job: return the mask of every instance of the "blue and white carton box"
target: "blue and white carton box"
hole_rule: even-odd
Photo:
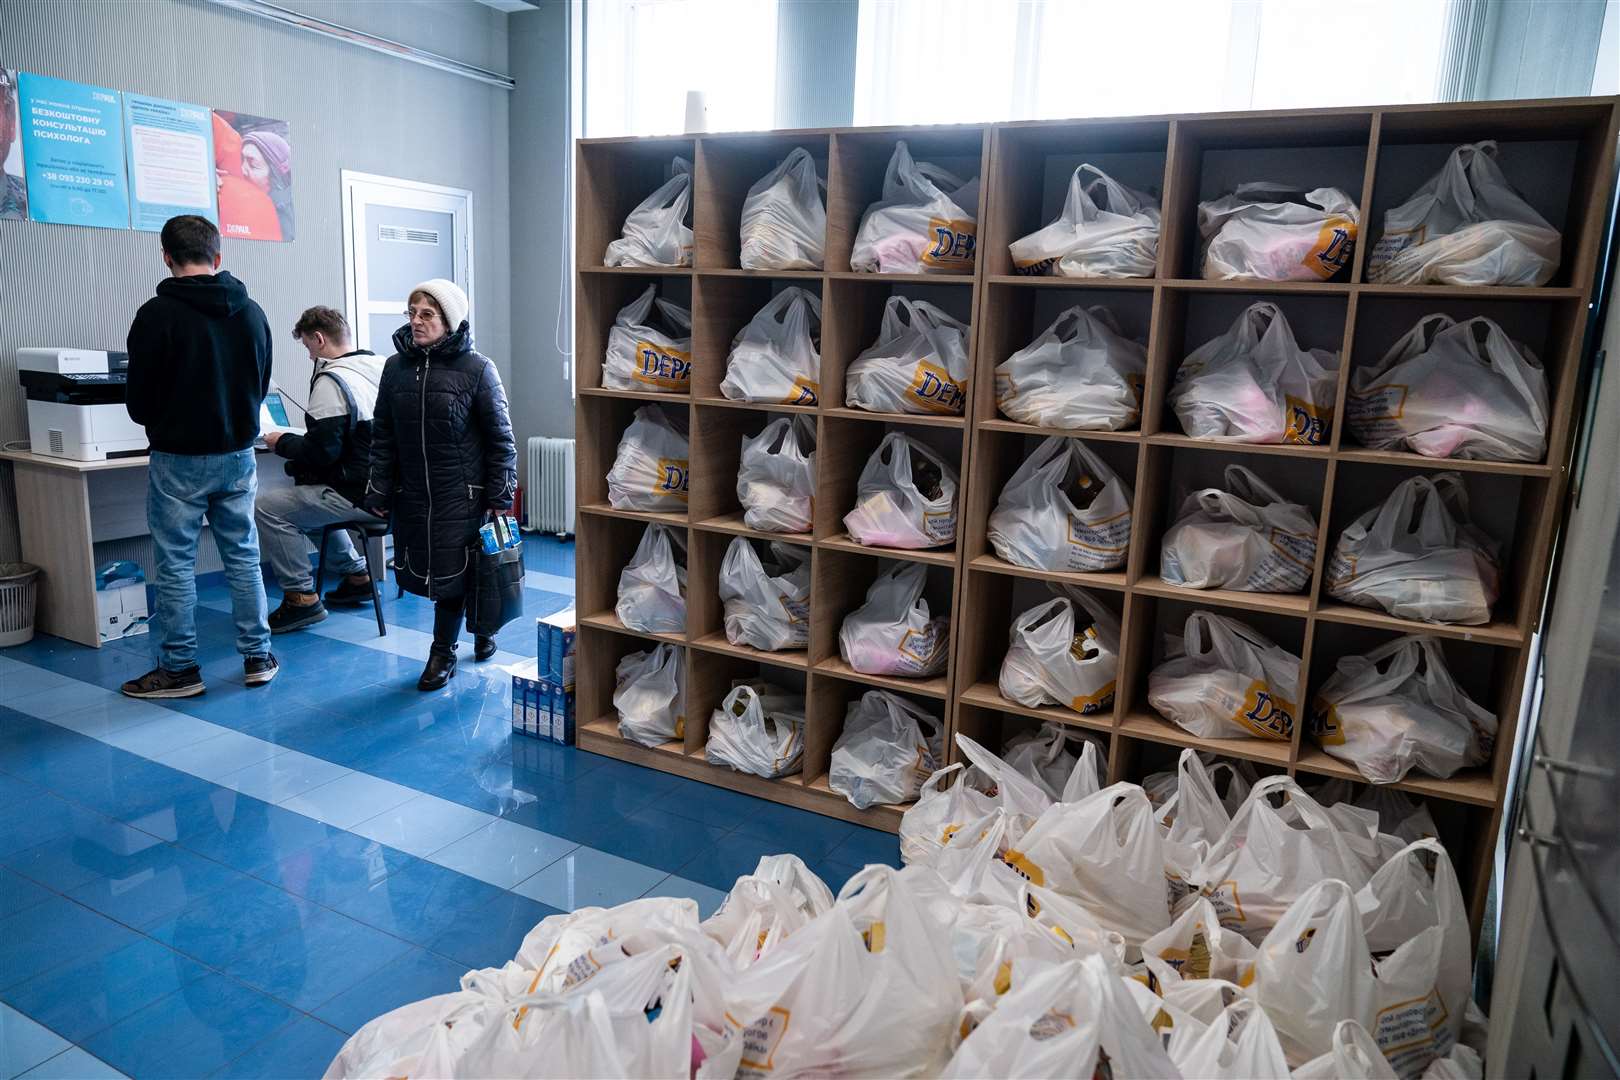
[[[576,615],[575,608],[570,607],[562,611],[537,619],[537,656],[540,661],[540,677],[571,691],[575,682],[575,663]]]
[[[549,739],[549,723],[545,732],[541,732],[541,680],[539,674],[539,663],[537,659],[526,659],[512,666],[511,727],[517,733]]]
[[[571,689],[548,681],[541,684],[542,705],[542,723],[549,726],[549,738],[556,743],[571,745],[575,742],[575,692]]]

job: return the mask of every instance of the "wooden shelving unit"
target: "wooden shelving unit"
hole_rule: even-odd
[[[1491,762],[1446,780],[1413,776],[1394,786],[1427,801],[1463,877],[1476,927],[1483,912],[1529,657],[1566,484],[1574,423],[1584,394],[1579,367],[1589,295],[1605,230],[1620,105],[1611,98],[884,129],[845,129],[579,142],[577,149],[578,602],[580,747],[850,820],[893,830],[903,807],[858,811],[826,787],[827,761],[848,704],[871,686],[901,690],[956,730],[998,748],[1011,733],[1054,719],[1104,738],[1114,781],[1171,767],[1182,746],[1206,749],[1313,781],[1359,775],[1318,749],[1298,723],[1292,742],[1196,739],[1153,712],[1145,695],[1160,636],[1203,606],[1243,619],[1302,658],[1303,711],[1339,658],[1413,631],[1440,637],[1458,681],[1501,722]],[[1373,362],[1423,314],[1487,315],[1536,351],[1548,372],[1553,409],[1545,464],[1450,461],[1356,447],[1340,422],[1351,369]],[[1464,476],[1477,522],[1503,544],[1502,594],[1489,626],[1418,624],[1329,599],[1322,578],[1341,530],[1410,475],[1455,469]],[[1564,236],[1562,267],[1544,289],[1366,284],[1362,268],[1386,212],[1434,174],[1457,144],[1496,138],[1508,179]],[[1279,305],[1302,343],[1339,354],[1336,420],[1325,446],[1253,446],[1187,438],[1165,400],[1179,362],[1259,298]],[[1187,488],[1211,484],[1236,460],[1318,516],[1318,554],[1310,587],[1294,596],[1178,589],[1158,578],[1160,540]],[[985,524],[1007,478],[1044,436],[1078,436],[1132,487],[1134,522],[1127,566],[1113,573],[1059,574],[1011,566],[993,554]],[[1105,305],[1148,352],[1140,430],[1084,433],[1048,431],[1001,417],[993,396],[993,368],[1074,303]],[[1355,261],[1344,282],[1203,281],[1199,278],[1196,203],[1255,179],[1347,190],[1362,210]],[[612,615],[618,575],[650,520],[686,529],[689,554],[685,740],[650,750],[621,740],[610,703],[617,660],[658,640],[624,630]],[[1012,617],[1046,597],[1046,581],[1083,585],[1121,616],[1121,660],[1113,711],[1085,717],[1063,708],[1028,709],[1001,698],[996,682]],[[863,210],[878,197],[885,163],[902,137],[917,157],[981,179],[976,272],[970,275],[852,274],[848,254]],[[1163,223],[1157,277],[1138,280],[1017,277],[1006,245],[1056,217],[1072,170],[1087,160],[1132,187],[1161,193]],[[875,337],[884,301],[892,294],[930,300],[970,324],[971,383],[963,419],[890,416],[845,407],[844,370]],[[958,543],[928,552],[882,552],[854,545],[842,528],[862,464],[893,426],[942,451],[961,473]],[[888,557],[928,564],[931,602],[954,615],[949,667],[943,679],[909,681],[854,674],[838,659],[837,630]],[[767,654],[726,644],[714,585],[725,547],[735,535],[788,540],[811,549],[811,642],[807,651]],[[718,396],[732,337],[775,293],[792,284],[819,292],[823,303],[821,401],[816,408],[740,405]],[[761,273],[737,269],[738,223],[745,190],[797,145],[808,147],[827,183],[827,263],[824,272]],[[802,776],[765,781],[704,762],[708,717],[735,678],[761,674],[807,692],[806,763]],[[787,411],[814,417],[819,477],[813,532],[783,539],[744,528],[734,488],[741,439]],[[650,283],[693,310],[693,379],[691,396],[594,391],[613,315]],[[650,400],[685,417],[691,431],[691,491],[687,515],[630,514],[609,509],[604,478],[634,408]],[[675,153],[694,161],[694,267],[612,271],[593,264]]]

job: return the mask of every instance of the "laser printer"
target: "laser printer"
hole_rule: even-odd
[[[31,451],[37,454],[87,461],[146,454],[149,448],[144,428],[129,417],[126,407],[128,357],[126,353],[70,348],[22,348],[17,351],[18,377],[26,393]]]

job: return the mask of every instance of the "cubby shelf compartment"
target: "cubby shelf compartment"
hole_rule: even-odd
[[[818,130],[581,141],[576,149],[579,574],[581,695],[580,747],[858,823],[894,830],[904,808],[857,810],[826,785],[830,754],[849,704],[874,687],[901,694],[987,744],[1049,720],[1100,736],[1110,749],[1110,780],[1140,780],[1189,747],[1252,762],[1260,771],[1361,783],[1356,769],[1321,752],[1298,715],[1291,742],[1195,738],[1152,710],[1146,692],[1164,634],[1202,607],[1246,621],[1301,656],[1301,713],[1341,659],[1409,633],[1438,638],[1470,695],[1497,715],[1499,732],[1489,761],[1444,780],[1410,774],[1392,787],[1427,801],[1458,867],[1476,929],[1484,911],[1529,657],[1579,419],[1579,371],[1587,307],[1605,232],[1619,114],[1616,99],[1570,99],[904,128]],[[1491,317],[1536,350],[1549,375],[1548,453],[1542,462],[1453,461],[1359,446],[1342,424],[1353,367],[1372,362],[1429,310]],[[1340,531],[1407,477],[1454,470],[1465,478],[1485,527],[1503,546],[1500,594],[1492,622],[1482,626],[1426,625],[1329,597],[1324,578]],[[1383,232],[1383,215],[1437,171],[1454,145],[1496,138],[1508,177],[1564,235],[1562,263],[1547,288],[1369,284],[1365,256]],[[1257,445],[1186,437],[1165,398],[1183,358],[1257,299],[1277,302],[1304,343],[1339,354],[1334,416],[1323,445]],[[1318,549],[1309,589],[1297,595],[1180,589],[1159,579],[1160,545],[1190,486],[1205,486],[1229,464],[1245,465],[1318,518]],[[1133,533],[1125,566],[1090,574],[1037,571],[1004,563],[989,544],[986,523],[1011,472],[1044,437],[1078,437],[1133,490]],[[1074,304],[1106,306],[1147,352],[1140,425],[1120,432],[1062,432],[1014,422],[997,411],[993,369]],[[1248,178],[1342,187],[1362,208],[1358,254],[1338,279],[1326,282],[1202,281],[1196,204]],[[849,269],[855,231],[901,138],[917,158],[981,180],[976,268],[963,274],[866,274]],[[1081,586],[1120,616],[1122,650],[1113,707],[1098,714],[1020,706],[1000,696],[997,680],[1012,617],[1052,594],[1048,586]],[[1055,218],[1074,167],[1088,161],[1162,200],[1163,232],[1153,278],[1073,279],[1014,275],[1006,244]],[[896,295],[930,300],[967,323],[970,370],[963,416],[879,415],[846,406],[845,371],[875,337],[885,300]],[[959,474],[957,541],[936,550],[890,550],[857,545],[843,527],[866,459],[889,430],[903,431],[938,451]],[[932,612],[953,619],[946,675],[924,680],[861,676],[839,658],[837,628],[886,559],[928,568]],[[713,581],[718,558],[733,537],[795,545],[811,556],[811,642],[807,651],[767,654],[725,643]],[[717,396],[733,335],[773,294],[791,285],[819,293],[823,305],[821,394],[816,406],[738,403]],[[795,146],[806,146],[827,183],[826,267],[817,271],[752,271],[737,267],[737,225],[745,190]],[[764,675],[807,694],[804,774],[770,781],[708,764],[702,756],[709,714],[735,678]],[[787,413],[808,418],[816,427],[818,476],[812,530],[788,537],[747,529],[735,496],[738,438]],[[689,396],[599,390],[602,352],[615,313],[650,285],[693,310],[693,392]],[[607,505],[604,477],[631,414],[651,403],[692,427],[690,514],[622,512]],[[610,700],[616,658],[664,642],[683,647],[690,695],[684,740],[645,749],[619,738]],[[617,578],[646,525],[658,522],[682,536],[692,561],[686,634],[639,636],[612,615]],[[675,154],[693,161],[694,267],[608,269],[596,265],[630,209],[659,183]]]

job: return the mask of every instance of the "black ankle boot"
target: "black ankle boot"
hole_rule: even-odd
[[[436,644],[431,646],[427,662],[417,684],[419,691],[432,691],[444,687],[455,671],[457,664],[454,645],[442,646]]]
[[[494,638],[479,635],[475,637],[474,661],[482,662],[492,657],[497,652],[497,646]]]

